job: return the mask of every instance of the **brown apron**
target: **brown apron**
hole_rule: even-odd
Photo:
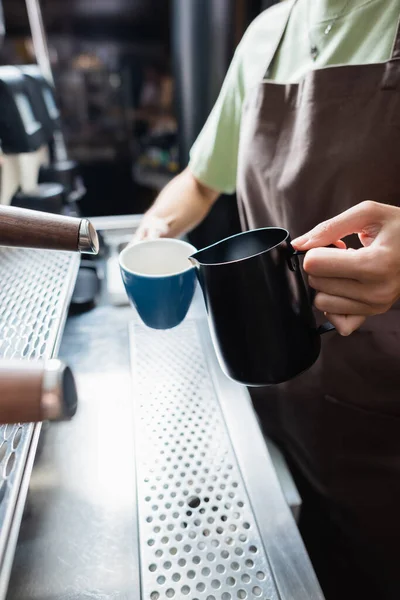
[[[369,319],[360,331],[347,338],[331,333],[325,337],[320,358],[312,369],[289,383],[252,393],[255,405],[267,433],[279,441],[287,455],[304,496],[304,509],[301,525],[304,538],[327,598],[334,600],[400,600],[400,315],[398,307],[386,314]],[[249,96],[243,111],[239,154],[238,201],[243,227],[284,226],[295,238],[319,223],[367,199],[400,206],[400,32],[398,28],[392,56],[386,63],[350,66],[338,66],[312,71],[298,84],[284,85],[265,80]],[[269,61],[270,66],[286,28],[277,33],[275,49]]]

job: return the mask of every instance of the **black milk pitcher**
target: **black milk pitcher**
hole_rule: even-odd
[[[197,269],[197,274],[204,296],[212,339],[221,367],[228,377],[247,386],[263,386],[285,382],[311,367],[319,356],[321,345],[320,335],[335,328],[329,322],[317,328],[312,308],[312,292],[305,283],[299,264],[298,256],[305,253],[296,252],[291,246],[289,232],[282,228],[263,228],[249,231],[227,238],[192,255],[189,259]]]

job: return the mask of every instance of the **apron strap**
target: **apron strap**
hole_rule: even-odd
[[[292,4],[289,9],[287,15],[286,19],[283,24],[282,29],[277,31],[277,37],[275,41],[271,46],[271,50],[270,54],[268,58],[267,65],[264,76],[264,80],[269,79],[272,69],[273,63],[279,48],[286,32],[287,27],[289,22],[292,11],[297,1],[298,0],[292,0]]]
[[[390,59],[386,62],[384,74],[382,82],[382,90],[394,90],[399,88],[400,84],[400,16],[399,18],[395,38]]]

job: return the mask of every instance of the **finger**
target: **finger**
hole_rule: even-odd
[[[382,311],[370,305],[345,298],[326,294],[319,292],[314,299],[314,304],[317,309],[324,312],[342,315],[351,315],[370,316]]]
[[[146,240],[150,241],[155,240],[161,237],[160,232],[160,230],[155,228],[149,228],[147,231]]]
[[[337,240],[334,244],[337,248],[345,250],[347,249],[347,247],[346,243],[342,240]]]
[[[141,241],[143,241],[144,238],[145,240],[145,230],[141,228],[136,231],[129,245],[132,245]]]
[[[385,216],[382,206],[378,203],[368,201],[359,204],[355,206],[335,217],[322,223],[307,233],[297,239],[293,240],[292,245],[298,250],[305,250],[322,246],[327,246],[342,238],[355,233],[362,233],[365,228],[375,225],[378,232]]]
[[[137,231],[134,236],[134,241],[137,242],[144,241],[148,239],[149,235],[149,228],[146,226],[141,226]]]
[[[358,250],[350,249],[346,251],[334,248],[316,248],[307,252],[304,261],[304,269],[310,275],[322,277],[333,277],[353,279],[357,280],[361,279],[365,279],[367,269],[370,264],[370,257],[371,251],[365,247]]]
[[[340,315],[327,313],[326,316],[330,322],[334,325],[339,334],[343,336],[348,336],[359,328],[365,321],[365,316],[354,316]]]
[[[321,277],[310,276],[307,281],[311,287],[317,291],[334,296],[338,296],[360,302],[372,305],[380,305],[383,300],[379,298],[375,300],[377,294],[377,290],[375,284],[369,284],[361,283],[352,279],[339,278]]]
[[[158,237],[162,237],[167,236],[169,232],[169,228],[168,224],[164,221],[160,221],[154,228],[154,231],[157,236]]]
[[[141,228],[137,233],[137,240],[142,241],[149,240],[149,241],[158,239],[161,237],[165,237],[168,233],[168,226],[165,224],[154,224]]]

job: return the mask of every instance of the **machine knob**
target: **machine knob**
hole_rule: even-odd
[[[0,424],[12,423],[68,420],[76,414],[78,400],[76,385],[73,375],[69,367],[59,360],[53,359],[46,362],[9,360],[0,360]]]

